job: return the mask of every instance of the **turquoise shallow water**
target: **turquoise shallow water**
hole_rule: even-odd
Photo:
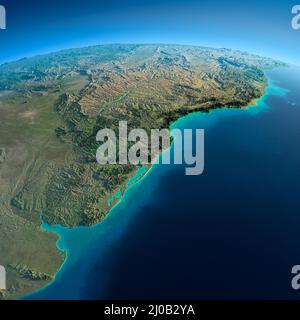
[[[148,166],[144,166],[139,168],[134,176],[128,180],[127,185],[127,189],[136,183],[144,176],[148,169]],[[114,201],[119,200],[122,198],[123,194],[121,190],[119,190],[109,199],[108,200],[108,205],[111,206],[112,206]]]
[[[67,259],[53,282],[45,288],[27,297],[29,299],[55,299],[152,298],[205,298],[213,297],[230,298],[231,294],[224,284],[224,290],[228,295],[215,296],[203,279],[198,279],[196,273],[206,261],[208,268],[201,271],[206,275],[211,270],[211,276],[217,271],[214,269],[215,261],[209,262],[211,258],[210,250],[216,250],[215,244],[203,228],[214,230],[220,229],[218,235],[225,233],[227,240],[229,231],[225,227],[228,223],[223,216],[214,217],[213,225],[206,225],[207,213],[233,212],[226,215],[232,224],[237,214],[245,213],[244,183],[239,180],[239,186],[233,177],[244,176],[247,186],[248,198],[261,208],[266,205],[258,193],[252,193],[252,189],[259,189],[262,182],[259,176],[252,181],[251,175],[247,176],[247,167],[243,168],[245,160],[250,159],[251,163],[269,161],[270,152],[264,153],[278,137],[262,130],[275,130],[281,118],[277,116],[278,108],[271,109],[276,105],[287,105],[293,113],[298,104],[298,96],[290,95],[294,88],[288,85],[290,70],[270,73],[270,84],[264,97],[258,101],[257,105],[246,109],[224,109],[214,110],[208,113],[195,113],[182,118],[173,124],[171,128],[205,128],[208,142],[205,173],[203,177],[184,177],[184,167],[171,165],[154,165],[144,178],[139,180],[145,169],[141,169],[131,181],[124,195],[117,194],[110,200],[121,199],[101,224],[88,228],[82,227],[71,229],[41,224],[44,231],[57,233],[60,238],[57,245],[60,250],[66,251]],[[219,199],[220,204],[212,210],[209,206],[215,201],[216,182],[233,192],[236,198],[230,198],[232,193],[223,199]],[[179,285],[184,268],[193,269],[192,265],[196,265],[194,284],[189,284],[189,275],[183,275],[187,280]],[[230,229],[230,237],[243,240],[244,235],[238,231],[245,228],[244,221],[233,230]],[[236,248],[231,244],[232,251],[229,255],[233,261],[248,248]],[[229,251],[227,247],[220,250],[218,254],[220,267],[225,263],[223,254]],[[228,165],[228,177],[220,169],[222,160]],[[168,282],[163,270],[169,270],[169,274],[174,274],[174,278]],[[259,156],[253,158],[246,147],[248,143],[252,152],[256,152]],[[269,190],[271,199],[279,190]],[[243,296],[243,291],[237,286],[236,294]],[[183,227],[190,219],[193,223],[187,228]],[[232,155],[226,155],[225,145]],[[274,171],[269,171],[270,176],[277,171],[274,165]],[[207,199],[207,203],[201,199],[202,194]],[[231,273],[233,288],[235,281],[234,277]],[[199,256],[194,253],[201,247]],[[190,252],[188,256],[183,255],[183,251]],[[254,254],[252,259],[262,259]],[[255,165],[252,176],[257,174]],[[255,288],[247,291],[255,294]],[[240,156],[242,162],[235,162]],[[250,133],[245,135],[247,126]],[[246,215],[245,222],[251,219]],[[241,200],[237,200],[241,191]],[[234,202],[235,208],[229,208]],[[174,192],[169,195],[166,190]],[[195,217],[203,219],[194,221]],[[190,192],[184,192],[191,187]],[[151,279],[151,284],[145,279]],[[230,168],[232,162],[235,167]],[[258,292],[262,292],[258,285]],[[181,212],[176,213],[179,207]],[[263,221],[258,220],[256,225]],[[239,274],[236,280],[240,281]],[[265,138],[270,134],[269,140]],[[253,132],[254,123],[256,127]],[[165,229],[160,228],[165,225]]]

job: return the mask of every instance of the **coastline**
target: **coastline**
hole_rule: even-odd
[[[57,235],[58,239],[56,243],[57,249],[65,255],[65,258],[63,263],[56,273],[52,281],[48,284],[35,292],[25,296],[21,298],[26,300],[33,294],[37,294],[47,289],[50,285],[54,283],[58,275],[63,271],[67,264],[70,258],[70,254],[68,249],[64,242],[64,235],[63,231],[69,231],[71,232],[77,229],[83,229],[90,230],[99,227],[110,215],[112,211],[118,209],[119,204],[126,200],[126,196],[129,191],[135,186],[139,184],[152,172],[155,166],[152,163],[141,176],[135,181],[131,184],[129,184],[118,199],[113,203],[108,212],[104,220],[100,221],[99,223],[89,227],[78,227],[72,228],[57,226],[51,226],[42,221],[41,230],[47,232],[51,232]],[[283,90],[282,92],[285,92],[285,89],[278,87],[272,80],[267,77],[268,79],[263,95],[259,98],[254,101],[251,101],[248,106],[244,107],[227,107],[211,108],[207,111],[209,112],[195,111],[181,117],[174,121],[170,125],[170,129],[174,128],[180,122],[184,120],[184,119],[193,115],[203,114],[222,111],[230,109],[231,110],[233,109],[249,111],[250,109],[255,114],[264,110],[263,107],[267,106],[265,102],[269,96],[279,92],[278,89]],[[156,157],[160,157],[164,150]],[[171,149],[173,144],[172,143],[170,147]]]

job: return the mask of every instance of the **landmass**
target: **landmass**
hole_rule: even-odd
[[[128,121],[129,128],[143,128],[149,131],[153,128],[166,128],[181,116],[197,111],[206,112],[213,108],[247,106],[263,95],[267,82],[264,70],[284,65],[280,62],[239,51],[188,46],[168,45],[120,45],[116,44],[66,50],[55,53],[23,59],[0,66],[0,262],[7,270],[7,291],[0,292],[0,299],[15,299],[41,288],[51,281],[65,259],[64,254],[56,248],[57,237],[40,229],[40,216],[51,225],[57,224],[70,227],[95,225],[103,220],[110,210],[112,205],[109,200],[116,192],[125,191],[128,180],[135,175],[137,167],[130,165],[99,165],[96,161],[96,134],[102,127],[118,130],[118,121]]]

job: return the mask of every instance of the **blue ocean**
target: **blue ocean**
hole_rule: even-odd
[[[291,288],[291,268],[300,263],[300,100],[300,68],[290,67],[268,71],[269,84],[266,94],[254,106],[243,109],[220,109],[205,113],[195,113],[182,118],[173,124],[174,128],[205,128],[205,170],[201,176],[185,176],[185,165],[154,165],[141,180],[131,184],[104,221],[95,227],[70,229],[43,224],[42,228],[48,232],[54,232],[61,236],[57,246],[67,254],[66,261],[52,283],[45,288],[25,298],[30,299],[300,299],[300,292]]]

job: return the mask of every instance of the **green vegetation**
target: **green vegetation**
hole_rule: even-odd
[[[149,131],[153,128],[168,127],[171,122],[186,114],[197,111],[207,111],[212,108],[246,106],[262,95],[266,84],[264,70],[282,64],[272,60],[237,51],[184,46],[154,45],[108,45],[69,50],[22,60],[0,66],[0,253],[0,264],[6,267],[8,274],[8,290],[3,298],[7,299],[19,297],[45,285],[53,278],[64,257],[55,247],[56,236],[40,230],[40,214],[43,209],[43,218],[50,224],[60,224],[65,226],[92,225],[101,221],[109,211],[108,201],[116,192],[125,190],[128,181],[136,172],[137,168],[131,165],[99,166],[95,157],[98,146],[95,137],[98,130],[107,127],[117,130],[119,120],[127,120],[129,128],[143,128]]]

